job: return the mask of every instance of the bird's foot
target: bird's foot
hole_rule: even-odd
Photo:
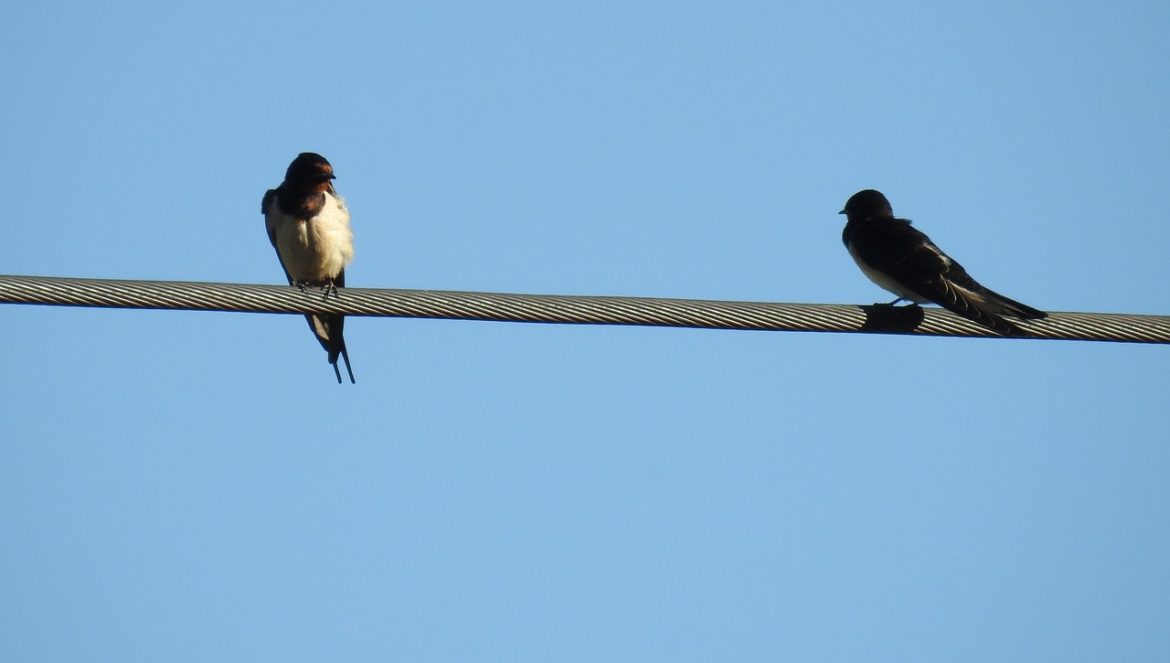
[[[328,301],[330,295],[337,299],[338,293],[334,280],[330,279],[323,284],[322,288],[324,292],[324,301]]]

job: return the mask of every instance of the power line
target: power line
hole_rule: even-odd
[[[326,300],[321,290],[272,285],[99,279],[0,275],[0,303],[13,303],[170,310],[197,310],[265,313],[339,313],[347,315],[516,322],[658,326],[738,330],[838,332],[902,334],[928,336],[1000,337],[997,333],[938,308],[773,303],[604,296],[537,295],[428,290],[345,288]],[[1052,313],[1044,320],[1018,322],[1033,338],[1051,340],[1081,340],[1170,344],[1170,316],[1082,313]]]

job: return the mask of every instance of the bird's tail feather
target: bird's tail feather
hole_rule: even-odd
[[[995,313],[981,306],[971,304],[961,300],[955,303],[939,303],[952,312],[1004,334],[1012,336],[1029,336],[1027,332],[1017,325]]]
[[[350,363],[347,350],[343,342],[340,352],[341,356],[344,361],[351,384],[356,384]],[[333,363],[336,369],[336,362]],[[340,374],[339,376],[338,375],[340,381]]]
[[[1042,319],[1047,317],[1047,313],[1018,302],[993,291],[987,290],[986,293],[990,302],[997,304],[1003,309],[1002,314],[1010,315],[1014,317],[1026,320]]]
[[[327,352],[327,362],[333,366],[337,380],[339,384],[343,382],[338,365],[339,358],[343,358],[351,383],[356,383],[353,374],[343,334],[344,316],[332,314],[320,315],[306,314],[309,325],[317,339]]]
[[[351,384],[356,384],[348,355],[347,348],[339,327],[333,330],[334,332],[329,340],[328,347],[328,361],[334,368],[338,383],[343,383],[338,365],[339,356],[344,362]]]
[[[1005,314],[1014,315],[1013,311],[996,300],[997,294],[982,288],[966,288],[947,281],[943,281],[942,297],[934,300],[944,308],[958,315],[988,327],[1002,334],[1013,336],[1030,336],[1025,330],[1000,316]]]

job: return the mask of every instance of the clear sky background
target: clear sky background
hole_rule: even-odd
[[[7,661],[1037,661],[1164,661],[1170,658],[1170,348],[1121,344],[533,325],[355,318],[345,328],[358,385],[340,385],[299,316],[1,306],[0,659]],[[355,286],[867,304],[891,298],[860,275],[840,243],[842,203],[859,188],[876,187],[986,285],[1043,310],[1167,314],[1170,177],[1170,5],[1164,2],[1079,3],[595,2],[563,3],[8,3],[0,55],[4,274],[275,283],[284,279],[263,227],[259,201],[301,150],[330,158],[353,215],[357,252],[347,278]]]

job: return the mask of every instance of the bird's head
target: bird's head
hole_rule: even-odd
[[[286,172],[285,181],[291,186],[301,189],[314,189],[324,191],[331,189],[331,180],[336,179],[331,165],[325,158],[318,154],[309,152],[305,152],[297,156],[292,162]]]
[[[844,207],[839,213],[847,215],[848,221],[861,220],[877,217],[893,217],[892,207],[886,197],[879,191],[872,189],[867,189],[858,192],[849,198]]]

